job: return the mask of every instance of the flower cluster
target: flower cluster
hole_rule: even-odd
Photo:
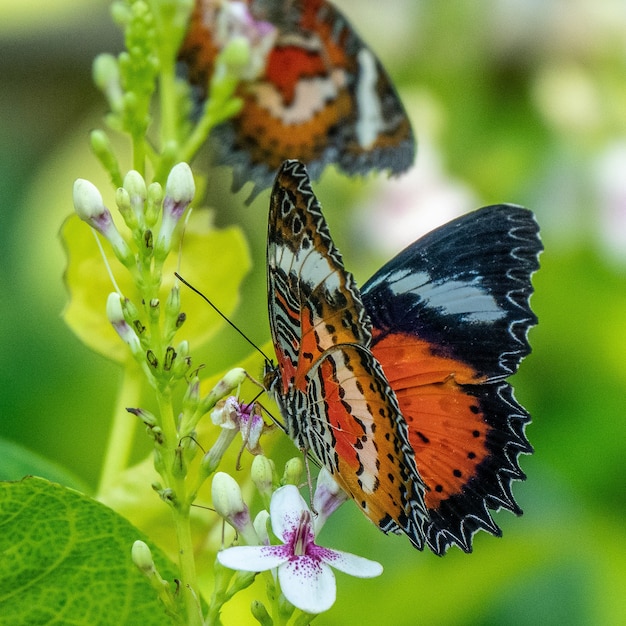
[[[253,572],[272,570],[284,599],[294,607],[308,614],[316,614],[326,611],[334,604],[336,597],[336,583],[332,568],[357,577],[368,578],[380,575],[383,569],[379,563],[344,552],[319,546],[315,542],[316,535],[328,517],[347,497],[326,471],[321,470],[313,500],[314,506],[320,509],[313,514],[294,484],[285,484],[273,491],[268,511],[262,510],[253,521],[236,482],[226,473],[217,473],[212,482],[213,503],[216,510],[237,532],[247,545],[230,547],[218,553],[218,563],[235,570]],[[260,476],[272,464],[262,457],[256,457],[254,463],[265,468],[257,472],[257,482],[264,483]],[[269,518],[273,534],[280,543],[271,544],[267,526]]]

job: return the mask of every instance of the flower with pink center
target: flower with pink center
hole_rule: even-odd
[[[258,572],[277,568],[278,581],[284,597],[294,606],[307,613],[316,614],[328,610],[336,600],[336,582],[332,568],[357,577],[368,578],[380,575],[383,570],[379,563],[348,553],[318,546],[315,542],[313,515],[295,486],[287,485],[275,491],[270,503],[270,517],[274,533],[283,545],[240,546],[228,548],[218,553],[218,559],[222,565],[237,570]]]

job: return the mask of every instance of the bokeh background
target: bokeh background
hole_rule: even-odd
[[[545,248],[532,302],[541,322],[531,333],[533,351],[514,380],[518,397],[535,418],[528,431],[536,453],[521,460],[529,479],[513,489],[526,514],[519,519],[505,512],[496,516],[505,537],[476,536],[471,556],[454,549],[444,558],[415,552],[404,538],[382,536],[350,504],[325,528],[322,542],[382,561],[386,571],[382,579],[360,582],[339,574],[337,606],[314,623],[324,624],[588,625],[626,624],[626,4],[621,0],[460,0],[445,3],[434,0],[336,0],[366,41],[370,42],[395,79],[418,135],[418,157],[413,172],[396,182],[377,177],[352,182],[329,170],[316,187],[344,260],[362,282],[394,252],[436,224],[483,204],[507,201],[532,207],[541,223]],[[96,52],[120,50],[121,37],[108,16],[107,1],[75,0],[41,4],[4,0],[0,4],[0,329],[0,438],[25,447],[73,474],[75,484],[95,488],[120,375],[118,369],[82,346],[60,318],[66,297],[62,281],[64,258],[57,232],[70,209],[73,178],[103,179],[87,148],[87,131],[100,125],[105,106],[90,80],[91,61]],[[246,231],[256,267],[246,281],[243,302],[234,320],[261,342],[268,340],[263,258],[267,192],[246,208],[243,194],[230,198],[228,170],[215,170],[209,183],[218,224],[240,223]],[[249,349],[226,330],[212,349],[214,369],[237,362]],[[134,457],[139,459],[148,449],[139,441]],[[13,478],[6,456],[2,478]],[[211,250],[199,262],[210,268]]]

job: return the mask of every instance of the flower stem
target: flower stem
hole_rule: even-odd
[[[176,462],[176,451],[179,441],[169,388],[161,390],[157,388],[157,394],[164,437],[164,446],[165,472],[164,479],[175,495],[175,501],[171,502],[171,507],[178,545],[179,563],[182,590],[188,626],[201,626],[203,622],[198,590],[196,568],[190,522],[190,504],[184,476],[174,470]]]
[[[127,467],[130,454],[138,421],[127,413],[126,408],[137,406],[139,399],[142,379],[140,370],[133,362],[129,362],[125,368],[122,383],[118,393],[114,410],[113,424],[110,433],[97,492],[100,496],[109,490],[121,472]]]

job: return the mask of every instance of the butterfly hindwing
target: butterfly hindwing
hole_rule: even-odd
[[[542,248],[538,235],[538,226],[531,211],[514,205],[492,205],[458,218],[429,233],[409,246],[377,272],[362,288],[367,310],[379,330],[404,331],[429,342],[441,352],[472,365],[475,371],[490,378],[505,377],[515,372],[522,358],[530,352],[527,336],[528,329],[537,321],[528,303],[533,288],[529,278],[538,268],[538,254]]]
[[[518,464],[518,454],[533,452],[523,432],[530,416],[514,399],[512,389],[503,379],[515,372],[522,358],[530,351],[526,333],[537,321],[529,306],[532,273],[538,268],[538,255],[542,248],[533,214],[522,207],[504,205],[487,207],[442,226],[408,247],[377,272],[362,289],[363,301],[373,325],[373,350],[397,396],[409,433],[419,471],[426,484],[426,504],[430,518],[425,528],[427,544],[440,555],[453,543],[470,552],[473,533],[480,529],[500,535],[488,509],[504,508],[521,514],[511,492],[511,480],[525,478]]]
[[[233,166],[233,188],[238,191],[251,178],[255,184],[253,194],[271,185],[276,171],[285,159],[298,159],[306,163],[312,178],[317,178],[326,164],[335,163],[348,174],[364,174],[372,170],[386,170],[394,174],[406,170],[414,160],[415,144],[411,127],[391,80],[377,58],[354,31],[344,16],[327,0],[248,0],[247,4],[253,19],[271,23],[276,29],[275,39],[268,56],[265,72],[260,78],[242,83],[238,92],[243,101],[242,111],[231,120],[218,126],[210,137],[215,163]],[[179,57],[189,81],[204,99],[219,48],[218,21],[226,0],[196,0],[196,6]]]
[[[270,326],[278,360],[277,370],[270,368],[265,380],[276,397],[289,434],[299,447],[314,454],[361,507],[369,518],[386,532],[404,531],[416,546],[422,547],[424,517],[423,484],[417,472],[405,422],[401,417],[396,398],[379,364],[368,349],[371,339],[370,324],[353,277],[345,269],[340,255],[331,239],[319,205],[311,189],[306,169],[300,162],[292,161],[284,164],[277,177],[270,205],[267,257]]]

